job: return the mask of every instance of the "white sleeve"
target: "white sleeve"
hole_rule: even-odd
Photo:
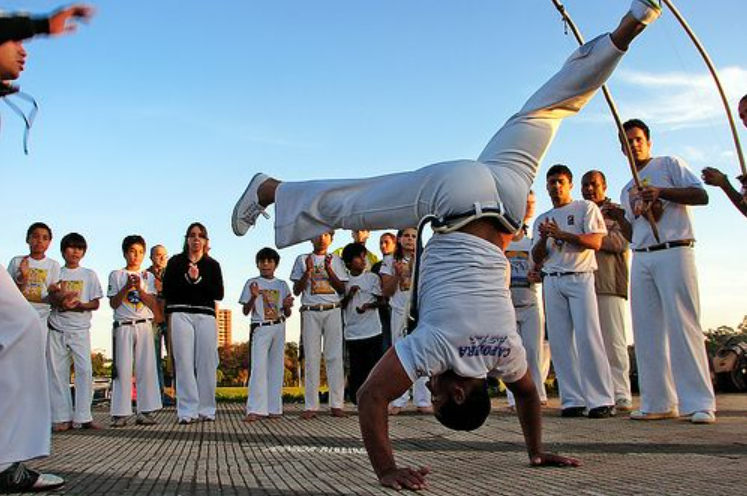
[[[670,177],[675,187],[685,188],[694,187],[701,189],[705,189],[702,182],[682,158],[673,156],[670,161],[668,161]]]
[[[61,269],[60,265],[56,261],[52,261],[49,274],[49,285],[54,284],[59,282],[61,277]]]
[[[376,296],[379,297],[383,296],[382,288],[381,283],[381,279],[374,274],[369,274],[373,277],[370,278],[371,282],[371,293]]]
[[[250,285],[253,280],[252,279],[248,279],[245,284],[239,299],[238,303],[243,304],[241,305],[248,303],[250,299]]]
[[[306,258],[310,255],[299,255],[296,259],[291,274],[290,279],[295,282],[301,280],[305,271],[305,264]]]
[[[98,277],[95,271],[89,270],[88,275],[89,273],[88,281],[90,293],[89,294],[89,301],[100,299],[103,297],[103,293],[101,285]]]
[[[151,294],[155,295],[157,292],[155,285],[155,276],[149,272],[141,272],[141,277],[145,276],[145,284],[143,284],[144,289],[147,294]]]
[[[413,382],[422,377],[429,377],[441,373],[450,368],[447,362],[448,352],[437,338],[435,329],[419,324],[415,331],[397,342],[394,346],[396,354],[408,376]]]
[[[23,257],[13,257],[9,262],[7,271],[15,282],[16,279],[18,275],[19,266],[21,258]]]
[[[336,275],[340,281],[345,282],[349,280],[349,275],[347,269],[344,264],[343,260],[338,256],[333,254],[332,267]]]
[[[121,289],[119,285],[117,276],[119,271],[115,271],[117,270],[111,272],[108,279],[108,283],[107,296],[112,297],[117,295]]]
[[[283,301],[289,296],[291,295],[291,292],[289,286],[286,281],[281,281],[282,283],[282,292],[280,304],[282,305]]]
[[[381,275],[394,276],[393,262],[393,258],[391,255],[384,257],[379,273]]]
[[[603,234],[607,234],[606,223],[599,207],[594,203],[590,201],[586,201],[586,209],[584,217],[584,233]]]

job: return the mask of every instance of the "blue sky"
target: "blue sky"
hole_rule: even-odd
[[[246,278],[255,275],[254,253],[272,242],[272,224],[266,221],[244,238],[233,237],[228,219],[234,203],[255,171],[264,171],[282,179],[358,177],[411,169],[445,160],[476,157],[492,134],[560,65],[574,47],[550,0],[500,1],[271,1],[232,0],[208,2],[127,0],[94,2],[99,15],[75,36],[51,41],[42,39],[28,42],[29,60],[20,84],[40,102],[41,110],[31,135],[31,156],[22,155],[22,122],[1,104],[0,163],[3,179],[3,234],[0,240],[0,261],[28,251],[23,239],[27,225],[41,219],[53,226],[56,238],[49,254],[60,260],[57,242],[67,231],[82,232],[91,246],[84,264],[96,270],[104,285],[109,272],[124,265],[119,246],[124,235],[140,232],[150,244],[163,243],[172,254],[180,250],[185,227],[196,219],[208,225],[215,258],[223,265],[227,290],[224,305],[238,314],[238,298]],[[682,155],[696,171],[711,164],[735,176],[738,168],[718,96],[701,60],[671,15],[666,15],[633,48],[609,83],[624,118],[641,117],[652,126],[655,153]],[[747,312],[747,265],[741,248],[747,244],[747,224],[720,192],[709,188],[711,204],[694,210],[703,326],[737,325]],[[567,163],[578,176],[590,168],[605,170],[613,199],[630,177],[601,95],[578,116],[563,125],[540,171],[557,162]],[[747,18],[747,4],[741,0],[724,0],[717,3],[681,0],[676,3],[705,43],[722,75],[733,108],[747,90],[746,33],[739,21]],[[630,3],[625,0],[567,0],[566,5],[587,38],[614,27]],[[95,313],[93,347],[109,349],[111,312],[106,308]],[[0,9],[48,12],[56,6],[55,1],[0,1]],[[295,256],[309,250],[308,244],[283,250],[279,276],[287,279]],[[234,339],[247,339],[248,320],[234,315]],[[541,181],[537,183],[540,213],[551,206]],[[288,339],[298,339],[297,315],[289,323]],[[349,241],[348,233],[339,232],[334,247]]]

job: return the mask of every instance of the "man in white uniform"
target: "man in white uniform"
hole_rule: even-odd
[[[681,158],[668,156],[652,157],[649,128],[641,120],[630,120],[624,125],[643,187],[637,190],[632,181],[623,188],[621,202],[624,209],[624,218],[621,209],[610,210],[620,220],[634,252],[631,273],[631,303],[637,367],[641,394],[641,409],[631,412],[631,418],[637,420],[653,420],[689,416],[693,423],[715,423],[715,398],[709,372],[707,356],[699,316],[699,296],[694,255],[694,236],[689,205],[707,205],[708,196],[701,182]],[[645,214],[649,208],[652,212],[660,236],[656,240]]]
[[[344,406],[343,330],[342,326],[341,301],[344,290],[344,282],[348,280],[347,272],[341,258],[327,252],[333,237],[332,232],[325,232],[312,238],[313,253],[299,256],[296,260],[290,278],[293,282],[293,292],[296,296],[301,295],[301,336],[304,353],[304,371],[305,409],[301,416],[305,420],[317,418],[319,407],[319,398],[321,355],[323,348],[329,391],[330,414],[335,417],[345,417]]]
[[[572,201],[572,173],[565,165],[555,165],[547,171],[547,186],[554,208],[538,217],[534,225],[534,243],[532,251],[535,262],[542,265],[544,298],[550,344],[561,397],[562,417],[581,417],[587,409],[589,418],[606,418],[615,414],[610,370],[601,333],[594,284],[594,271],[597,267],[595,257],[607,232],[602,214],[592,201]]]
[[[530,98],[523,108],[500,129],[478,159],[436,164],[417,171],[365,179],[282,183],[263,174],[255,175],[234,209],[232,224],[237,236],[245,233],[270,204],[276,203],[276,243],[286,247],[335,228],[362,229],[402,228],[418,224],[424,216],[435,215],[437,234],[430,239],[422,258],[419,292],[420,321],[412,334],[386,353],[359,392],[359,420],[366,449],[381,484],[395,488],[423,489],[428,468],[397,468],[388,434],[387,404],[407,390],[418,377],[429,375],[435,416],[448,427],[471,430],[482,424],[490,411],[486,374],[501,375],[514,394],[532,465],[579,465],[578,461],[542,452],[540,402],[530,375],[526,371],[526,358],[515,328],[515,318],[508,291],[508,264],[503,251],[521,224],[529,191],[540,162],[563,118],[578,113],[610,75],[633,39],[662,12],[658,2],[636,0],[612,35],[600,37],[573,53],[559,73]]]
[[[607,188],[606,177],[601,171],[593,170],[584,174],[582,181],[582,192],[584,199],[595,203],[599,208],[604,218],[607,234],[603,239],[600,249],[595,253],[597,269],[594,275],[600,325],[606,354],[610,367],[616,407],[617,411],[628,411],[632,409],[632,400],[629,373],[629,360],[626,333],[626,316],[628,312],[628,259],[629,243],[623,234],[619,223],[608,215],[608,209],[616,207],[606,195]]]
[[[12,277],[0,266],[0,417],[2,424],[0,431],[0,492],[5,493],[50,490],[64,485],[64,480],[54,475],[37,473],[19,462],[50,455],[50,411],[44,338],[46,331],[37,314],[18,289]],[[0,17],[0,97],[12,93],[14,88],[3,81],[16,80],[23,69],[26,53],[21,41],[39,34],[59,35],[73,31],[73,19],[89,19],[94,12],[84,5],[74,5],[55,12],[48,18],[32,18],[24,16]]]

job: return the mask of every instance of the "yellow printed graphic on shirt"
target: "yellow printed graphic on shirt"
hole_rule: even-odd
[[[336,294],[329,281],[328,275],[323,265],[315,265],[310,278],[311,292],[312,295],[327,294]]]
[[[29,275],[27,284],[23,292],[24,296],[29,302],[36,303],[41,303],[43,299],[46,287],[47,287],[46,282],[48,270],[44,269],[34,268],[29,268]]]
[[[525,251],[506,251],[505,253],[510,263],[510,287],[529,287],[530,283],[528,277],[530,266],[529,257],[529,253]]]
[[[262,297],[264,316],[263,315],[264,320],[278,320],[280,317],[280,294],[279,290],[273,289],[264,289],[260,291]]]
[[[83,280],[64,280],[60,282],[60,287],[63,293],[74,293],[73,300],[80,301],[83,292],[84,282]]]

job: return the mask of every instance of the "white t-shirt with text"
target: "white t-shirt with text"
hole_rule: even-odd
[[[139,289],[133,289],[129,290],[119,307],[114,310],[114,320],[119,322],[126,321],[132,321],[144,319],[153,319],[154,316],[152,310],[143,303],[140,297],[140,291],[145,291],[146,294],[156,295],[157,293],[155,286],[155,277],[152,273],[145,271],[137,272],[124,269],[119,269],[111,272],[109,276],[107,296],[111,298],[129,284],[129,278],[130,274],[138,274],[141,279],[141,285]]]
[[[291,274],[290,279],[295,282],[301,279],[306,270],[306,261],[307,257],[312,257],[314,267],[301,296],[301,301],[303,305],[310,305],[331,304],[338,303],[342,297],[331,285],[325,266],[325,255],[317,255],[311,254],[298,256],[294,264]],[[331,254],[332,259],[331,264],[332,270],[340,281],[344,282],[348,280],[348,273],[342,259],[336,255]]]
[[[29,265],[29,275],[27,284],[22,292],[25,298],[30,302],[41,318],[47,318],[51,312],[51,308],[50,304],[44,301],[48,296],[48,287],[53,284],[58,282],[60,277],[60,264],[56,261],[48,257],[38,260],[33,259],[29,255],[28,259]],[[15,281],[20,275],[20,264],[26,256],[17,256],[12,259],[8,266],[8,271]]]
[[[596,233],[607,234],[605,221],[597,205],[590,201],[584,200],[577,200],[558,208],[554,208],[538,217],[534,223],[533,232],[534,244],[542,242],[539,233],[539,226],[547,219],[554,219],[560,230],[578,235]],[[546,243],[548,255],[544,261],[542,269],[543,273],[564,272],[572,272],[576,273],[591,272],[597,269],[595,251],[570,243],[552,238],[547,238]]]
[[[256,299],[250,316],[252,323],[260,323],[270,321],[275,321],[284,316],[283,309],[283,302],[290,294],[290,290],[288,284],[284,281],[276,278],[268,279],[261,277],[255,277],[246,281],[242,292],[239,301],[242,305],[248,303],[251,299],[251,285],[255,282],[258,286],[260,294]]]
[[[346,340],[358,340],[372,337],[382,333],[382,327],[377,308],[368,309],[362,314],[355,310],[367,303],[372,303],[382,296],[381,282],[378,276],[370,272],[364,272],[357,276],[351,275],[349,280],[345,284],[347,293],[354,286],[358,286],[359,290],[355,294],[348,302],[344,312],[344,332]]]

